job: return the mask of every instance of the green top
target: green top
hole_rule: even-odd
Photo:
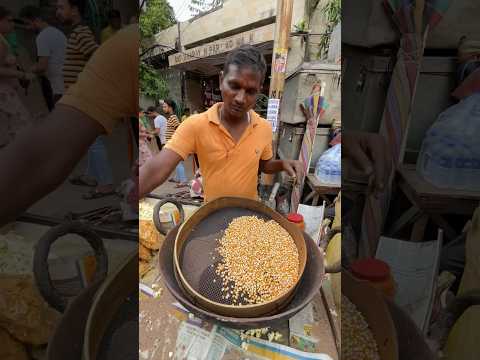
[[[5,39],[11,53],[16,56],[18,55],[18,42],[17,37],[15,32],[13,32],[5,36]]]
[[[140,120],[142,124],[147,130],[151,130],[151,127],[149,123],[148,118],[146,116],[142,116],[141,115]]]

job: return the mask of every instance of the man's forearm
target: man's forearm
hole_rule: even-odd
[[[168,149],[164,149],[158,154],[143,165],[139,170],[139,199],[143,198],[165,182],[180,161],[183,160],[178,154]]]
[[[87,151],[89,146],[99,134],[103,133],[103,128],[93,120],[77,110],[59,104],[48,118],[38,124],[25,129],[18,134],[15,140],[0,152],[0,164],[2,171],[0,178],[0,225],[16,219],[22,212],[60,185]]]
[[[280,172],[284,170],[283,160],[276,160],[270,159],[272,160],[262,161],[260,163],[260,170],[264,173],[268,174],[272,174]]]

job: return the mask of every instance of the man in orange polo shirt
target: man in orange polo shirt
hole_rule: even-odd
[[[190,154],[197,154],[202,171],[205,196],[207,202],[223,196],[234,196],[254,199],[258,199],[257,188],[259,170],[269,174],[285,171],[292,177],[300,177],[302,169],[301,162],[292,160],[273,160],[271,125],[252,110],[264,80],[266,71],[266,64],[262,54],[254,46],[244,45],[229,53],[220,78],[220,87],[224,103],[216,103],[206,112],[191,116],[180,125],[173,137],[159,154],[140,168],[139,190],[141,198],[152,191],[166,180],[179,162],[186,159]]]

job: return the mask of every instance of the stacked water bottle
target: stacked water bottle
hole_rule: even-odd
[[[315,170],[315,174],[318,179],[323,183],[329,184],[340,185],[341,183],[341,144],[337,144],[326,151],[322,154],[317,162]]]
[[[480,93],[471,96],[440,114],[437,120],[428,131],[424,140],[417,164],[417,171],[426,180],[438,187],[443,188],[480,191]]]

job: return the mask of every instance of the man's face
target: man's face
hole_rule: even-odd
[[[73,15],[73,10],[68,0],[57,0],[57,8],[56,13],[57,17],[61,22],[65,23],[69,23],[72,21]]]
[[[262,77],[261,73],[250,67],[242,67],[240,68],[236,65],[229,65],[228,72],[220,76],[220,88],[224,104],[224,112],[235,118],[239,118],[243,116],[251,109],[255,106],[257,94],[259,93],[262,85]]]
[[[0,33],[3,34],[8,34],[14,31],[14,23],[13,16],[11,15],[7,15],[7,16],[0,20]]]

